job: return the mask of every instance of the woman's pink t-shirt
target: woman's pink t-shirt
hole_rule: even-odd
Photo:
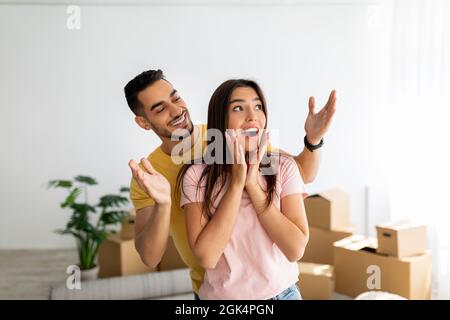
[[[298,281],[298,266],[296,262],[289,262],[276,244],[272,241],[259,221],[253,205],[248,195],[244,190],[235,224],[231,234],[230,241],[226,247],[215,268],[205,270],[204,281],[199,291],[200,299],[241,299],[245,300],[268,299],[277,295]],[[280,199],[286,196],[294,194],[301,194],[306,197],[305,186],[298,169],[293,159],[286,156],[280,156],[276,184],[276,190],[273,200],[274,205],[280,209]],[[206,182],[204,178],[200,184],[200,178],[206,164],[194,164],[188,170],[183,181],[184,192],[181,192],[181,207],[188,203],[203,202]],[[220,191],[212,210],[212,214],[228,188],[229,182]],[[260,175],[259,183],[265,190],[266,184],[265,179]]]

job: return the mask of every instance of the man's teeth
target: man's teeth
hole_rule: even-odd
[[[185,114],[182,115],[184,116],[181,116],[179,120],[178,120],[171,125],[176,126],[182,123],[185,119]]]

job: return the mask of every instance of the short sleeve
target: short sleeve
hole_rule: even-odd
[[[138,185],[137,181],[133,178],[132,177],[130,184],[130,198],[136,211],[138,210],[146,207],[155,205],[155,201]]]
[[[293,158],[291,157],[281,155],[280,158],[280,172],[281,186],[280,199],[293,194],[302,194],[304,199],[307,195],[305,185],[298,168]]]
[[[180,208],[189,203],[204,202],[205,183],[200,183],[200,179],[203,171],[204,165],[197,164],[199,165],[194,165],[190,166],[185,175],[183,179],[182,186],[180,201]]]

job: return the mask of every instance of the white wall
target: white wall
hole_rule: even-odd
[[[315,183],[308,188],[312,192],[336,185],[348,191],[352,198],[352,220],[361,232],[365,232],[365,187],[379,184],[376,172],[378,144],[375,133],[382,124],[375,122],[377,109],[382,103],[388,64],[390,2],[373,1],[378,7],[368,2],[350,1],[320,1],[316,3],[292,0],[292,5],[158,5],[81,5],[81,30],[67,30],[66,25],[66,5],[0,5],[0,140],[2,145],[0,192],[0,248],[46,248],[69,247],[75,245],[71,237],[62,237],[51,232],[65,224],[70,213],[60,209],[58,205],[65,195],[63,191],[45,189],[45,182],[57,178],[70,178],[78,174],[93,175],[101,184],[90,192],[92,198],[115,191],[129,182],[128,160],[146,155],[160,143],[157,137],[137,127],[124,99],[123,88],[127,81],[141,71],[160,67],[188,102],[194,121],[206,121],[207,104],[211,93],[221,82],[231,77],[249,77],[257,80],[265,91],[269,104],[269,124],[272,129],[280,129],[280,147],[297,153],[303,145],[303,126],[307,113],[308,96],[315,95],[321,107],[332,88],[338,89],[338,110],[324,147],[321,171]]]

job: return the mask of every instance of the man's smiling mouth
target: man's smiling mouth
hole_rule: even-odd
[[[174,127],[181,128],[185,126],[186,124],[187,116],[186,111],[184,111],[181,116],[177,117],[179,118],[177,119],[171,123],[171,126]]]

